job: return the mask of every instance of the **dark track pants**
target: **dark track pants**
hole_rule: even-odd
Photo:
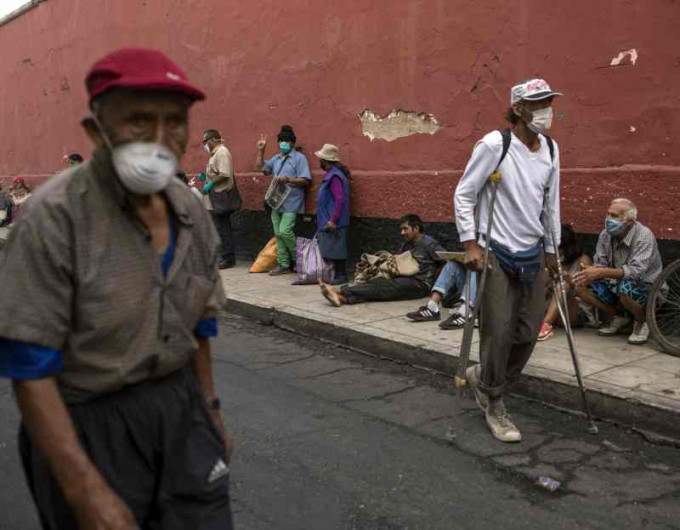
[[[112,489],[123,499],[133,512],[140,528],[146,530],[229,530],[233,527],[230,506],[228,467],[224,464],[225,450],[222,438],[211,419],[193,376],[187,368],[164,379],[144,382],[86,403],[70,406],[69,411],[84,449]],[[22,425],[19,441],[22,462],[29,486],[40,515],[43,529],[56,530],[77,529],[78,525],[70,507],[66,502],[45,461]]]
[[[481,368],[479,389],[493,398],[500,397],[507,386],[517,382],[533,351],[545,311],[545,277],[543,265],[532,284],[521,284],[515,279],[510,277],[503,271],[494,255],[490,252],[489,256],[493,269],[488,271],[484,292],[478,300],[480,307],[480,348]]]
[[[430,290],[428,286],[419,282],[412,278],[402,277],[392,279],[382,278],[377,278],[366,283],[349,286],[345,286],[341,288],[341,293],[345,295],[349,304],[353,304],[372,301],[385,301],[408,300],[422,298],[428,296]]]
[[[220,249],[220,261],[231,264],[235,263],[235,247],[233,238],[233,234],[231,222],[231,214],[218,215],[213,211],[211,211],[212,218],[220,239],[221,244]]]

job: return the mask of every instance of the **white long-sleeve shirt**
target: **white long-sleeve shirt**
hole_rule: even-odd
[[[555,253],[547,215],[543,215],[544,191],[548,185],[552,212],[552,225],[558,246],[560,242],[560,198],[559,193],[560,163],[558,145],[554,142],[554,160],[551,160],[546,138],[539,134],[540,149],[534,153],[513,134],[508,152],[499,169],[502,176],[496,198],[491,239],[507,248],[513,253],[533,248],[543,239],[545,252]],[[475,239],[475,209],[480,193],[497,165],[502,153],[502,136],[498,130],[488,134],[477,143],[454,195],[455,219],[461,242]],[[488,205],[491,197],[491,186],[487,186],[481,199],[480,210],[480,234],[487,234]],[[480,236],[479,244],[485,246],[485,240]]]

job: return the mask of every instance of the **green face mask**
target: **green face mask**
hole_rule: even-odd
[[[285,141],[281,141],[280,143],[279,141],[279,147],[282,153],[286,154],[290,152],[292,148],[292,144],[289,142]]]

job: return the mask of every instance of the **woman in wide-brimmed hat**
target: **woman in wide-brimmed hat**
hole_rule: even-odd
[[[317,236],[322,257],[334,263],[335,276],[332,284],[348,283],[346,264],[348,256],[348,234],[350,218],[350,182],[351,174],[348,168],[341,163],[338,146],[326,144],[314,154],[320,159],[320,166],[326,173],[317,194],[317,224],[318,232]]]

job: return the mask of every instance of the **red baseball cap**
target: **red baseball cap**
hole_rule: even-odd
[[[90,104],[96,98],[112,89],[117,88],[145,91],[155,91],[172,92],[185,94],[193,100],[205,100],[205,93],[188,82],[185,74],[176,64],[160,51],[146,48],[123,48],[112,53],[99,60],[93,65],[86,77],[86,85],[90,98]]]

